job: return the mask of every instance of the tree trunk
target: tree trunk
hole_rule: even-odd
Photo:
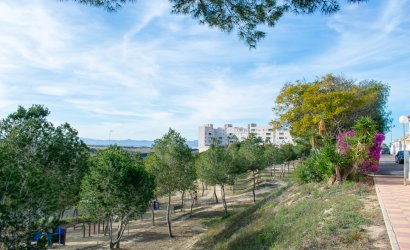
[[[153,201],[152,203],[151,209],[152,215],[152,226],[156,225],[155,224],[155,218],[154,207],[155,203]]]
[[[288,161],[287,166],[288,174],[290,171],[290,161],[289,163]]]
[[[181,200],[181,211],[185,210],[184,209],[184,201],[185,191],[186,190],[182,191]]]
[[[342,171],[340,167],[336,167],[335,170],[336,178],[335,182],[338,184],[340,184],[342,181],[342,175],[341,171]]]
[[[213,192],[215,199],[217,205],[219,203],[218,198],[216,192],[216,185],[214,185],[214,192]]]
[[[116,235],[114,240],[114,237],[112,229],[112,220],[110,223],[110,249],[117,248],[117,249],[120,248],[120,242],[122,238],[124,232],[127,225],[127,224],[124,223],[122,219],[118,221],[120,222],[119,223]]]
[[[77,207],[75,207],[73,213],[74,214],[71,216],[75,217],[73,216],[78,216],[78,211]]]
[[[104,230],[104,236],[106,236],[108,229],[108,225],[109,227],[108,223],[109,225],[108,220],[107,222],[103,230]]]
[[[252,171],[253,175],[253,200],[254,204],[256,201],[256,197],[255,190],[256,186],[255,177],[255,173],[256,172]]]
[[[109,234],[110,244],[110,249],[113,249],[115,245],[114,244],[113,240],[112,227],[112,218],[110,217],[107,223],[108,230]]]
[[[167,221],[168,229],[169,237],[173,237],[171,229],[170,211],[171,201],[171,193],[168,193],[168,199],[167,214]]]
[[[190,192],[191,199],[190,214],[190,218],[192,215],[193,206],[195,201],[194,195]]]
[[[59,219],[63,219],[65,211],[64,207],[62,210],[61,208],[59,215]]]
[[[284,163],[283,165],[282,163],[281,170],[281,178],[283,178],[285,174],[286,163]]]
[[[201,195],[203,198],[204,194],[205,187],[203,182],[201,182],[202,186],[202,193]]]
[[[226,215],[228,213],[226,201],[225,196],[224,185],[221,185],[221,191],[222,201],[225,212]]]

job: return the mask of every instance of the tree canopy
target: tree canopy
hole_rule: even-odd
[[[255,48],[258,42],[266,36],[265,32],[261,30],[260,26],[264,26],[273,27],[283,15],[287,13],[304,14],[310,14],[319,13],[327,15],[333,14],[341,9],[341,0],[286,0],[282,1],[270,0],[176,0],[168,0],[172,5],[172,13],[179,14],[188,15],[199,21],[199,23],[218,28],[224,32],[229,32],[236,30],[240,39],[244,40],[251,48]],[[79,3],[103,8],[110,12],[116,11],[124,6],[127,2],[134,2],[137,0],[71,0]],[[366,0],[346,0],[350,3],[358,3]]]
[[[141,157],[138,155],[131,155],[126,151],[116,146],[110,146],[108,149],[98,152],[97,156],[92,159],[92,166],[89,173],[85,176],[82,183],[81,200],[80,204],[83,212],[96,220],[106,220],[108,224],[108,230],[110,238],[110,247],[119,246],[123,233],[128,222],[136,216],[144,213],[154,192],[154,177],[145,170]],[[113,222],[118,222],[118,228],[116,233],[113,232]]]
[[[71,128],[69,124],[64,124],[57,127],[47,121],[47,117],[50,113],[48,109],[40,105],[34,105],[28,109],[21,107],[6,118],[0,121],[0,249],[3,245],[8,249],[23,248],[31,236],[32,231],[36,230],[38,226],[47,226],[48,218],[52,217],[58,210],[75,204],[78,199],[80,182],[82,177],[88,168],[88,159],[89,155],[87,146],[78,138],[77,131]]]
[[[256,186],[256,174],[259,170],[263,170],[266,167],[264,155],[264,148],[262,144],[262,141],[260,137],[256,137],[255,135],[251,133],[246,140],[241,143],[239,150],[239,154],[241,155],[241,159],[243,160],[247,170],[252,172],[253,178],[253,201],[256,202],[256,196],[255,192]]]
[[[222,201],[226,214],[227,212],[227,206],[225,198],[225,184],[233,184],[233,164],[231,156],[226,148],[222,146],[211,146],[207,151],[200,153],[196,161],[196,167],[199,178],[208,184],[213,185],[220,185],[222,194]]]
[[[176,191],[182,191],[189,187],[194,181],[196,177],[194,167],[193,157],[191,153],[191,150],[186,143],[186,140],[178,133],[174,129],[169,129],[168,133],[161,138],[155,140],[153,146],[154,152],[147,157],[145,161],[146,169],[155,176],[155,181],[157,186],[158,194],[161,195],[167,194],[168,198],[167,220],[169,236],[172,237],[171,224],[170,217],[169,217],[171,198],[172,193]]]
[[[283,126],[291,128],[291,134],[301,137],[306,137],[316,133],[319,123],[326,124],[326,135],[333,137],[347,129],[351,128],[356,120],[363,116],[368,116],[376,122],[378,131],[385,132],[389,130],[391,120],[390,113],[387,109],[387,100],[389,92],[389,86],[380,82],[372,80],[367,80],[357,83],[352,80],[348,80],[342,77],[329,74],[313,82],[300,82],[298,81],[294,84],[285,84],[276,99],[275,105],[273,109],[278,119],[271,122],[277,126]]]

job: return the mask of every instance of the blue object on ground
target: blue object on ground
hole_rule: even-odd
[[[65,230],[64,228],[53,228],[53,242],[56,242],[60,244],[64,244]]]
[[[154,201],[154,210],[158,210],[159,209],[159,205],[158,201]]]

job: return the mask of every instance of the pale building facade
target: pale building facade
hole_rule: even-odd
[[[398,139],[392,142],[390,146],[390,154],[394,155],[399,151],[404,150],[404,145],[406,149],[406,151],[410,151],[410,114],[408,117],[409,121],[406,125],[405,127],[406,127],[409,129],[405,132],[406,136],[405,134],[406,139],[404,141],[403,139],[403,135]],[[402,126],[401,123],[400,126]]]
[[[217,142],[221,145],[228,145],[236,142],[245,140],[249,135],[251,133],[255,134],[256,136],[261,138],[264,143],[269,143],[277,145],[280,145],[288,143],[293,143],[293,141],[288,130],[283,130],[283,129],[274,131],[270,126],[259,126],[255,123],[247,124],[247,127],[235,127],[231,124],[225,124],[223,128],[218,127],[214,127],[213,124],[206,124],[199,127],[198,144],[199,152],[207,150],[212,143]]]

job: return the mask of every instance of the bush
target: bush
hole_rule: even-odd
[[[333,162],[335,162],[335,156],[337,153],[334,146],[330,145],[325,145],[320,151],[312,154],[305,160],[301,163],[295,171],[295,180],[299,183],[320,182],[326,180],[333,175],[335,170],[335,166]]]
[[[312,156],[308,158],[298,165],[298,166],[295,170],[294,174],[294,178],[296,182],[300,183],[319,182],[323,180],[323,176],[322,174],[316,167],[315,157],[312,154]]]

